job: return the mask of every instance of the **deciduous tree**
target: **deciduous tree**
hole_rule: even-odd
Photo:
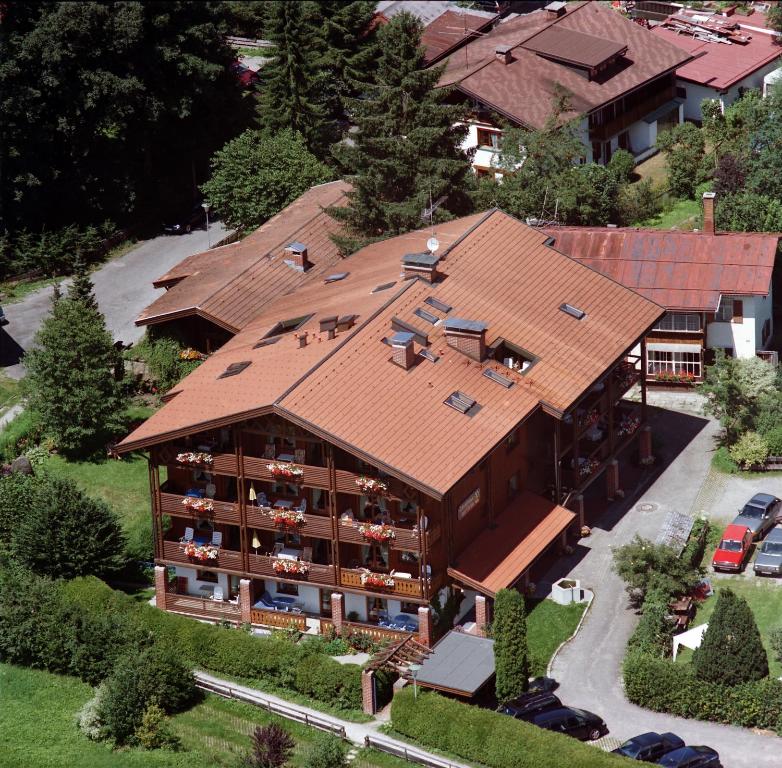
[[[668,174],[668,185],[671,192],[674,196],[682,198],[690,198],[694,196],[696,187],[703,179],[703,163],[705,152],[705,143],[704,136],[701,130],[691,123],[682,123],[659,135],[657,141],[657,147],[665,154]]]
[[[524,598],[517,590],[503,589],[496,593],[494,608],[494,618],[492,626],[496,674],[495,687],[498,702],[504,703],[517,697],[527,690],[529,674],[529,655],[526,630],[526,612]]]

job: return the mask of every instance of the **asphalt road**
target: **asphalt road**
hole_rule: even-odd
[[[134,321],[138,313],[164,291],[152,288],[152,280],[163,274],[184,258],[208,248],[207,233],[203,228],[187,234],[176,236],[161,236],[142,242],[125,254],[108,262],[93,273],[92,277],[99,306],[106,318],[107,326],[115,339],[128,343],[139,339],[145,329],[134,326]],[[24,371],[21,361],[24,351],[29,349],[37,331],[50,309],[52,287],[46,287],[21,301],[3,306],[9,324],[0,330],[0,366],[7,375],[17,379],[23,377]],[[212,222],[210,228],[209,236],[213,244],[226,236],[227,232],[220,222]]]

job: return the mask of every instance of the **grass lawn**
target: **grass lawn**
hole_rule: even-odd
[[[639,226],[663,229],[669,229],[676,227],[681,230],[691,230],[700,225],[702,215],[701,200],[674,200],[673,205],[652,218],[640,223]]]
[[[560,644],[571,636],[575,630],[585,609],[585,604],[573,604],[566,606],[560,605],[549,599],[543,599],[531,606],[528,601],[527,632],[527,638],[530,652],[531,672],[533,676],[544,675],[548,664],[553,654]]]
[[[14,405],[19,399],[19,382],[10,378],[0,371],[0,412]]]
[[[0,764],[23,768],[57,768],[68,765],[83,768],[145,767],[176,768],[206,768],[236,765],[236,755],[249,747],[249,735],[256,726],[275,721],[281,723],[295,738],[297,745],[291,765],[299,768],[304,765],[308,747],[318,735],[314,729],[272,716],[255,707],[209,695],[197,706],[173,718],[172,728],[182,741],[183,749],[180,753],[131,749],[113,752],[106,745],[92,742],[80,734],[74,722],[77,712],[92,695],[91,687],[73,678],[60,676],[41,671],[0,664]],[[401,768],[408,765],[401,760],[369,750],[361,750],[351,765],[357,768]]]

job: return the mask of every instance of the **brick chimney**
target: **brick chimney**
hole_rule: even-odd
[[[295,335],[297,339],[299,348],[306,347],[308,339],[308,331],[303,331]]]
[[[437,266],[439,262],[439,258],[434,254],[426,252],[427,253],[408,254],[403,257],[402,262],[402,268],[403,278],[407,279],[415,277],[420,277],[430,283],[434,283],[437,275]]]
[[[705,192],[702,197],[703,205],[703,232],[708,235],[715,235],[715,218],[714,209],[716,194],[715,192]]]
[[[445,320],[445,335],[447,344],[472,359],[482,363],[486,356],[486,325],[480,322],[453,317]]]
[[[312,266],[308,259],[308,253],[306,244],[298,242],[291,242],[285,249],[284,254],[284,260],[292,267],[300,271],[305,271]]]
[[[548,18],[551,20],[558,18],[565,14],[567,3],[561,0],[555,0],[544,7]]]
[[[408,371],[414,365],[415,359],[414,342],[414,337],[412,333],[400,332],[396,332],[389,340],[391,344],[393,352],[392,358],[393,362]]]
[[[508,45],[498,45],[495,49],[495,57],[505,65],[509,64],[513,61],[512,52],[512,46]]]

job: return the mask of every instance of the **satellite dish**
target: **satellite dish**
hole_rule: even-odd
[[[426,243],[427,247],[431,253],[435,253],[439,248],[440,244],[438,240],[433,236]]]

